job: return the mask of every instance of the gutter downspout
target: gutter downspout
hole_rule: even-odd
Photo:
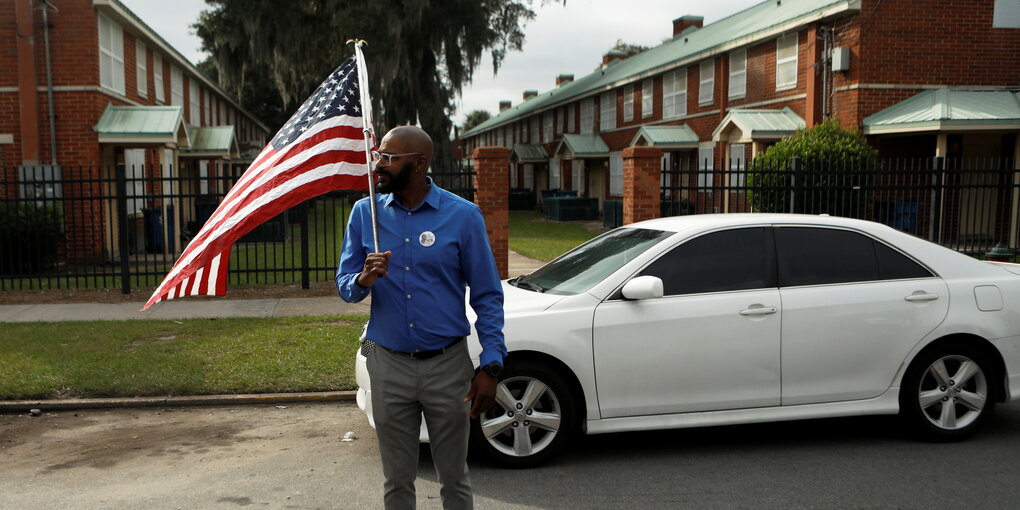
[[[50,152],[50,163],[55,166],[58,164],[57,159],[56,131],[55,126],[56,119],[54,103],[54,92],[52,80],[51,55],[49,37],[49,29],[48,12],[50,8],[57,9],[50,5],[48,0],[42,0],[42,13],[44,40],[45,63],[46,69],[47,91],[49,122]]]

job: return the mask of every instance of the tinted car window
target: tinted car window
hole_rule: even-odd
[[[775,229],[775,239],[779,264],[779,281],[781,286],[812,285],[879,280],[879,270],[872,238],[854,232],[833,229],[800,227],[781,227]]]
[[[659,277],[663,282],[665,295],[674,295],[776,287],[775,266],[770,231],[765,228],[747,228],[715,232],[697,237],[681,244],[648,266],[641,274]]]
[[[879,270],[879,274],[882,279],[892,279],[925,278],[933,276],[930,271],[915,262],[901,253],[882,243],[875,241],[875,247]]]

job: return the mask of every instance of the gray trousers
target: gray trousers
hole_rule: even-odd
[[[474,370],[468,354],[466,341],[462,341],[447,352],[426,360],[417,360],[376,347],[368,357],[367,366],[371,381],[371,398],[384,476],[384,503],[387,510],[416,508],[415,485],[419,451],[418,444],[421,414],[425,416],[432,454],[439,481],[444,509],[472,509],[473,502],[466,459],[469,435],[469,404],[462,401],[469,391]]]

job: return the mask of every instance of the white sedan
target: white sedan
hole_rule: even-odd
[[[730,214],[663,218],[627,225],[599,236],[525,276],[504,281],[507,357],[494,408],[473,423],[472,450],[504,465],[529,466],[549,460],[575,435],[874,414],[898,414],[922,437],[938,440],[960,440],[977,430],[998,403],[1020,399],[1020,265],[984,262],[877,223],[826,216]],[[358,403],[371,419],[370,385],[361,349],[357,359]],[[474,335],[467,340],[476,363],[480,347]]]

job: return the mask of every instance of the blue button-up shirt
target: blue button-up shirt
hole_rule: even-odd
[[[480,366],[495,362],[501,364],[507,352],[502,331],[504,321],[502,288],[480,209],[474,204],[432,184],[422,204],[410,211],[390,194],[376,195],[380,251],[392,251],[388,264],[388,274],[376,280],[373,286],[365,289],[356,283],[368,253],[374,252],[369,197],[358,201],[352,210],[344,238],[336,279],[339,296],[347,302],[360,302],[371,292],[372,298],[367,337],[389,349],[405,352],[415,352],[442,348],[458,337],[470,334],[470,324],[466,317],[465,290],[470,286],[470,304],[477,316],[475,326],[482,348]]]

